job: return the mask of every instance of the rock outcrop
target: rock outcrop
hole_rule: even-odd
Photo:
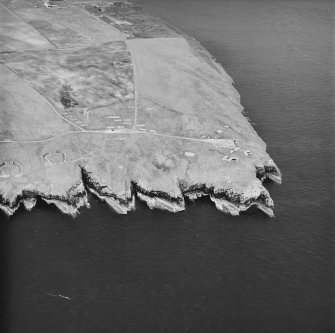
[[[89,206],[87,192],[91,192],[109,205],[117,212],[123,214],[134,209],[136,196],[150,207],[176,212],[185,209],[185,198],[194,200],[202,196],[209,196],[219,210],[235,216],[253,205],[273,217],[273,201],[262,183],[266,178],[281,183],[280,171],[267,153],[265,145],[242,112],[239,95],[233,86],[233,81],[224,70],[198,42],[144,11],[138,6],[125,1],[80,3],[61,1],[44,3],[37,0],[0,0],[0,209],[10,216],[22,205],[29,210],[35,206],[37,197],[53,205],[65,213],[75,216],[81,207]]]

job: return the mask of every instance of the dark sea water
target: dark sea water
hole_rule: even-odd
[[[150,11],[197,38],[217,59],[234,79],[243,104],[257,131],[268,145],[268,151],[283,172],[283,185],[266,184],[275,202],[276,219],[270,219],[259,213],[251,213],[238,217],[230,217],[218,212],[208,200],[201,200],[194,204],[189,203],[185,212],[174,214],[151,210],[138,202],[136,211],[126,216],[115,215],[106,205],[91,197],[92,209],[83,209],[77,220],[63,215],[41,202],[30,214],[21,209],[11,220],[0,214],[1,274],[1,332],[25,333],[100,332],[193,332],[279,333],[335,332],[334,193],[334,13],[332,1],[293,1],[237,0],[233,1],[137,0]]]

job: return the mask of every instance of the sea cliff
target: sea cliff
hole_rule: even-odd
[[[281,183],[281,173],[266,151],[266,146],[243,114],[239,95],[233,85],[233,81],[223,68],[197,41],[144,11],[138,6],[125,1],[110,2],[102,5],[98,2],[82,3],[28,1],[0,2],[0,25],[10,24],[14,29],[0,31],[0,98],[1,102],[0,151],[0,209],[10,216],[22,205],[29,210],[33,208],[38,198],[75,217],[83,206],[89,207],[88,192],[103,200],[117,212],[123,214],[135,209],[135,197],[147,203],[148,207],[177,212],[185,209],[185,198],[192,200],[208,195],[219,210],[235,216],[254,205],[268,215],[273,217],[273,202],[263,183],[266,178]]]

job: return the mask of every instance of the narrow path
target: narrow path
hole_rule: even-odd
[[[69,120],[60,114],[48,100],[47,98],[42,95],[28,82],[22,78],[11,68],[4,63],[3,64],[6,68],[15,74],[18,78],[24,82],[40,96],[43,98],[50,107],[57,115],[59,117],[79,130],[80,131],[69,131],[48,138],[43,140],[6,140],[0,141],[0,143],[42,143],[51,141],[59,137],[67,135],[83,133],[94,134],[114,135],[131,134],[153,135],[175,139],[188,140],[206,143],[211,143],[204,139],[199,139],[193,138],[160,133],[155,133],[135,130],[138,120],[138,103],[139,99],[138,86],[136,71],[137,66],[135,56],[127,45],[127,49],[131,58],[133,69],[134,95],[134,102],[135,106],[134,115],[134,122],[132,130],[115,130],[111,132],[103,131],[88,131]],[[104,24],[110,29],[118,32],[122,38],[120,41],[126,42],[127,40],[125,35],[120,31],[94,15],[86,11],[79,6],[75,7],[85,15],[87,15]],[[34,29],[53,46],[57,49],[59,49],[41,33],[2,4],[0,2],[0,6],[17,18]],[[173,112],[180,113],[184,113],[165,105],[151,96],[143,95],[151,100],[155,103]],[[65,50],[68,48],[61,48]]]
[[[131,59],[133,69],[133,73],[134,91],[134,102],[135,106],[134,115],[134,119],[133,130],[137,130],[136,129],[138,114],[138,91],[137,89],[138,85],[136,71],[136,61],[135,57],[132,53],[129,47],[128,48],[128,49]]]
[[[50,43],[50,46],[54,47],[50,49],[57,49],[57,46],[52,42],[45,36],[39,31],[30,24],[23,20],[23,19],[8,8],[5,6],[0,2],[0,7],[4,8],[5,10],[6,11],[10,13],[13,17],[17,18],[17,19],[30,27],[46,40],[46,41]]]
[[[0,141],[0,143],[42,143],[51,141],[59,137],[72,134],[92,134],[115,135],[120,135],[124,134],[137,135],[137,134],[144,135],[149,135],[165,137],[176,139],[188,140],[200,142],[213,144],[213,141],[208,141],[208,139],[200,139],[188,137],[172,135],[160,133],[156,133],[140,131],[131,129],[132,130],[125,130],[119,129],[121,130],[115,130],[111,132],[103,131],[70,131],[59,134],[43,140],[4,140]],[[210,140],[215,140],[214,138]],[[221,139],[216,139],[219,140]]]
[[[8,67],[5,63],[2,63],[3,66],[13,73],[22,81],[26,84],[40,96],[50,107],[57,115],[65,121],[69,123],[73,126],[81,130],[82,131],[86,131],[81,127],[77,125],[61,115],[45,97],[41,94],[28,82],[20,77],[17,72],[15,72],[12,68]]]

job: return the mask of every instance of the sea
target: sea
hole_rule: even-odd
[[[265,183],[275,203],[275,218],[271,219],[260,212],[251,211],[238,217],[232,217],[219,212],[208,199],[187,203],[186,211],[175,214],[149,209],[139,201],[136,210],[125,216],[117,215],[105,204],[91,196],[91,209],[83,209],[76,219],[63,215],[54,208],[41,202],[29,213],[21,209],[10,219],[0,213],[0,266],[1,332],[26,333],[115,333],[132,332],[271,333],[335,333],[335,274],[334,245],[335,231],[334,188],[334,2],[319,0],[136,0],[147,10],[193,36],[214,55],[233,79],[246,112],[259,135],[267,144],[269,153],[283,173],[283,184]]]

